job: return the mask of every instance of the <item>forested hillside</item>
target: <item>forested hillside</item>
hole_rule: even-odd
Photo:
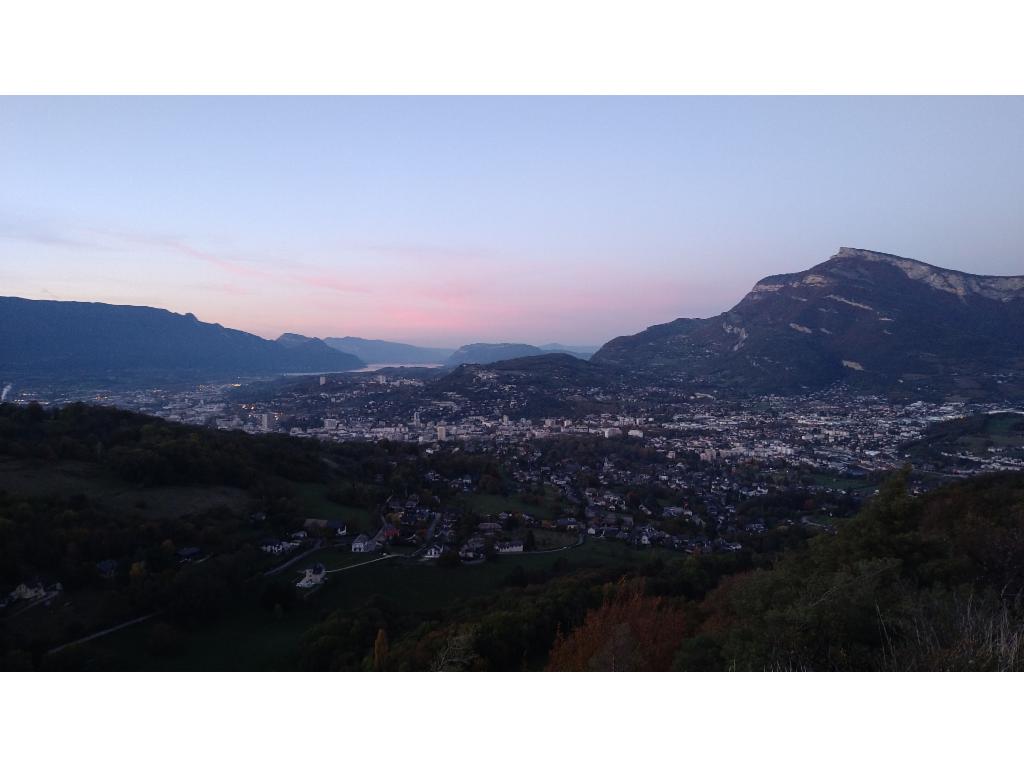
[[[907,492],[906,472],[896,474],[857,515],[813,536],[786,538],[787,549],[692,555],[579,538],[553,548],[467,566],[450,556],[428,565],[391,546],[379,562],[337,548],[325,532],[311,534],[317,545],[304,551],[338,569],[367,565],[338,575],[311,597],[297,594],[292,574],[258,547],[267,537],[284,538],[314,517],[338,517],[355,531],[379,528],[384,501],[398,494],[454,511],[459,529],[476,531],[485,502],[510,510],[525,503],[508,495],[507,471],[483,455],[429,455],[416,446],[381,443],[333,445],[278,436],[259,437],[185,427],[116,410],[77,406],[56,410],[2,406],[0,412],[0,596],[38,584],[43,593],[0,606],[0,667],[15,669],[169,669],[508,670],[661,669],[831,670],[1020,669],[1024,586],[1024,477],[1019,472],[984,476],[916,496]],[[139,623],[111,635],[64,647],[93,632],[138,619]]]

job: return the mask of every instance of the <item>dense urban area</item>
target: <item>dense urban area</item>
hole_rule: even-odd
[[[920,450],[921,439],[934,425],[981,414],[1021,413],[1016,403],[895,402],[880,396],[857,395],[841,388],[799,397],[768,396],[737,398],[664,386],[588,387],[560,393],[562,400],[574,402],[573,411],[533,417],[510,415],[537,411],[529,393],[480,366],[467,366],[444,379],[439,371],[423,368],[384,369],[379,372],[294,377],[243,384],[205,384],[175,391],[77,392],[63,397],[129,409],[177,423],[255,434],[278,434],[329,442],[398,442],[421,446],[426,455],[464,452],[491,456],[509,470],[512,491],[548,498],[559,514],[543,522],[525,514],[522,523],[624,541],[635,546],[666,546],[685,551],[741,548],[739,540],[780,525],[828,526],[827,517],[877,487],[876,478],[909,462],[915,464],[914,488],[919,491],[955,477],[1024,467],[1024,454],[1013,446],[989,445],[983,450]],[[400,519],[412,543],[433,544],[422,553],[428,560],[456,545],[462,558],[482,557],[487,536],[455,540],[451,516],[435,521],[435,511],[404,499],[389,499],[389,511],[412,513]],[[778,518],[740,513],[751,501],[782,489],[817,495],[822,504],[807,510],[813,514]],[[354,547],[381,547],[398,531],[383,520],[381,525],[352,533],[373,543],[354,542]],[[478,490],[479,478],[431,475],[424,478],[470,494]],[[596,460],[588,465],[567,448],[597,440]],[[481,533],[500,532],[512,510],[501,510],[495,522],[481,522]],[[297,542],[284,542],[273,551],[289,551]],[[18,393],[25,402],[41,393]]]

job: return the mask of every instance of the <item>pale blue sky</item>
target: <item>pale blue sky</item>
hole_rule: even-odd
[[[549,98],[0,99],[0,294],[154,305],[269,336],[288,330],[318,335],[358,335],[447,344],[477,341],[596,343],[680,316],[707,316],[729,308],[763,275],[808,268],[845,245],[886,251],[970,272],[1024,274],[1024,99],[934,98]]]

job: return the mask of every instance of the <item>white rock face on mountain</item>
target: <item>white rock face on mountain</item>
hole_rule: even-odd
[[[923,282],[934,289],[948,292],[963,297],[973,293],[995,300],[1006,301],[1024,298],[1024,276],[987,276],[973,275],[937,267],[921,262],[888,254],[855,248],[841,247],[838,253],[831,259],[857,259],[874,262],[888,263],[900,269],[911,279]]]
[[[843,247],[828,260],[800,272],[764,277],[735,307],[713,319],[681,318],[608,343],[592,358],[595,363],[690,378],[698,383],[768,391],[800,391],[842,382],[883,393],[903,384],[917,392],[941,393],[964,392],[1024,392],[1024,276],[998,277],[963,273],[880,252]]]

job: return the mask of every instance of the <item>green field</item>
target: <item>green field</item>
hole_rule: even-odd
[[[504,496],[492,494],[475,494],[469,497],[469,505],[470,509],[480,515],[489,516],[495,516],[502,512],[516,512],[528,514],[540,519],[554,519],[556,516],[574,514],[576,510],[564,503],[557,491],[551,487],[545,487],[545,505],[532,504],[514,496]]]
[[[1024,416],[1018,413],[1003,412],[991,414],[981,414],[934,424],[930,426],[921,439],[906,447],[914,458],[935,458],[944,453],[965,453],[977,456],[985,456],[989,447],[1017,452],[1024,449]]]
[[[170,657],[154,657],[147,652],[147,639],[155,620],[137,625],[81,646],[74,652],[88,668],[203,670],[291,669],[304,632],[332,611],[357,609],[373,596],[385,597],[403,610],[426,615],[502,589],[510,573],[519,566],[529,573],[549,571],[560,561],[565,569],[638,565],[659,557],[666,559],[683,556],[666,550],[635,550],[617,542],[587,541],[583,546],[559,552],[501,556],[494,562],[448,569],[397,558],[385,559],[356,555],[349,561],[343,551],[321,551],[306,562],[322,561],[330,568],[358,561],[379,560],[329,577],[325,586],[280,618],[257,604],[262,583],[253,583],[253,599],[244,601],[214,625],[188,634],[183,653]],[[296,574],[286,573],[274,578],[293,581]]]
[[[344,520],[349,527],[350,532],[371,532],[379,529],[379,516],[375,511],[343,505],[332,501],[327,497],[328,489],[326,485],[314,483],[292,483],[297,499],[306,511],[308,517]]]
[[[537,506],[529,504],[515,498],[491,494],[475,494],[469,497],[468,506],[474,512],[483,516],[495,516],[502,512],[518,512],[538,516],[543,514],[543,509]]]
[[[556,549],[574,544],[578,539],[578,535],[573,533],[538,528],[536,529],[526,529],[532,530],[537,550],[549,550]],[[514,534],[516,538],[525,539],[527,530],[521,529]]]
[[[877,487],[877,483],[868,478],[862,478],[844,477],[832,474],[818,473],[814,473],[808,476],[808,481],[812,483],[826,488],[830,488],[838,490],[867,490]]]
[[[19,459],[0,459],[0,488],[12,493],[27,496],[50,495],[58,496],[87,495],[113,511],[129,511],[151,517],[175,517],[197,513],[219,507],[226,507],[234,511],[243,511],[248,503],[248,496],[241,489],[225,486],[187,486],[175,485],[148,487],[129,483],[115,477],[98,464],[66,460],[45,462]]]

